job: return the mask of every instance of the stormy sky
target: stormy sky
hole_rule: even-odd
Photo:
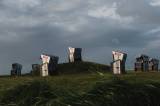
[[[133,64],[135,60],[135,57],[142,53],[148,55],[152,57],[159,58],[160,52],[160,0],[0,0],[0,74],[9,74],[11,69],[11,63],[17,62],[23,64],[23,73],[31,71],[31,63],[41,63],[39,58],[41,53],[44,53],[56,55],[60,57],[60,63],[67,62],[67,46],[75,47],[79,47],[83,48],[83,60],[96,62],[105,64],[109,64],[112,60],[111,50],[119,50],[128,53],[127,68],[133,68]]]

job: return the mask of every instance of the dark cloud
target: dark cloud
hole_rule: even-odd
[[[83,47],[83,56],[84,60],[97,62],[105,64],[109,64],[112,60],[111,51],[114,50],[121,50],[128,53],[128,57],[127,64],[128,68],[133,68],[134,58],[141,53],[145,53],[154,57],[158,58],[159,52],[157,51],[160,45],[159,34],[160,30],[159,26],[160,18],[160,4],[158,0],[119,0],[98,0],[88,0],[84,1],[78,0],[45,0],[13,0],[15,1],[7,0],[0,0],[0,46],[1,52],[0,59],[0,74],[10,74],[11,64],[14,62],[19,62],[23,64],[24,68],[23,72],[28,72],[31,68],[31,63],[40,63],[39,57],[41,53],[54,54],[60,56],[60,62],[67,62],[67,46],[79,47]]]

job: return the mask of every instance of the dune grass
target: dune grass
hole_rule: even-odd
[[[60,69],[60,73],[58,75],[46,77],[44,78],[36,76],[8,77],[0,77],[0,106],[160,106],[160,72],[150,72],[142,73],[129,72],[123,75],[114,75],[109,71],[106,65],[102,65],[93,63],[85,62],[86,63],[65,64],[61,64],[57,67]]]
[[[103,75],[96,73],[92,74],[88,73],[89,74],[84,74],[80,74],[61,75],[43,78],[39,77],[18,77],[14,78],[8,77],[4,78],[0,78],[0,105],[5,106],[118,106],[116,105],[125,106],[159,106],[160,104],[159,99],[160,101],[160,73],[129,73],[125,75],[121,75],[115,76],[110,73],[104,73]]]

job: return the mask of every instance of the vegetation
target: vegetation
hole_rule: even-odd
[[[26,76],[20,77],[0,77],[0,106],[118,106],[116,105],[123,106],[160,106],[160,73],[156,72],[148,73],[139,73],[129,72],[128,74],[115,76],[109,72],[100,70],[100,68],[95,70],[91,68],[89,72],[84,71],[80,72],[80,70],[72,67],[77,67],[82,68],[82,66],[79,66],[77,62],[77,66],[66,64],[60,66],[62,70],[60,74],[56,76],[44,77],[46,78]],[[72,68],[69,72],[71,73],[66,75],[65,68],[66,66],[66,71],[68,71],[69,67]],[[92,66],[97,68],[97,63],[96,66]],[[78,75],[76,72],[79,72]],[[80,63],[83,64],[85,63]],[[88,66],[83,66],[86,67]]]
[[[105,72],[110,72],[110,66],[105,65],[101,64],[94,63],[90,62],[78,62],[74,63],[67,63],[59,64],[58,67],[58,71],[62,74],[75,74],[86,73],[90,73]]]

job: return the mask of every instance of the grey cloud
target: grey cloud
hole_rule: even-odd
[[[159,53],[157,50],[160,43],[159,38],[160,37],[159,32],[160,17],[159,13],[160,7],[150,5],[150,0],[133,0],[106,0],[91,0],[82,1],[80,0],[45,0],[15,0],[13,3],[9,0],[0,0],[0,46],[1,52],[0,59],[0,74],[9,74],[11,66],[10,65],[14,62],[19,62],[23,64],[24,68],[23,72],[28,72],[31,68],[31,63],[40,63],[39,57],[41,53],[45,53],[54,54],[60,56],[60,62],[67,62],[67,46],[79,47],[83,47],[83,56],[84,60],[97,62],[105,64],[109,64],[112,60],[111,51],[114,50],[121,50],[127,52],[129,55],[127,63],[128,68],[133,68],[134,57],[141,53],[145,53],[152,56],[158,55]],[[90,12],[94,12],[94,14],[90,14]]]

